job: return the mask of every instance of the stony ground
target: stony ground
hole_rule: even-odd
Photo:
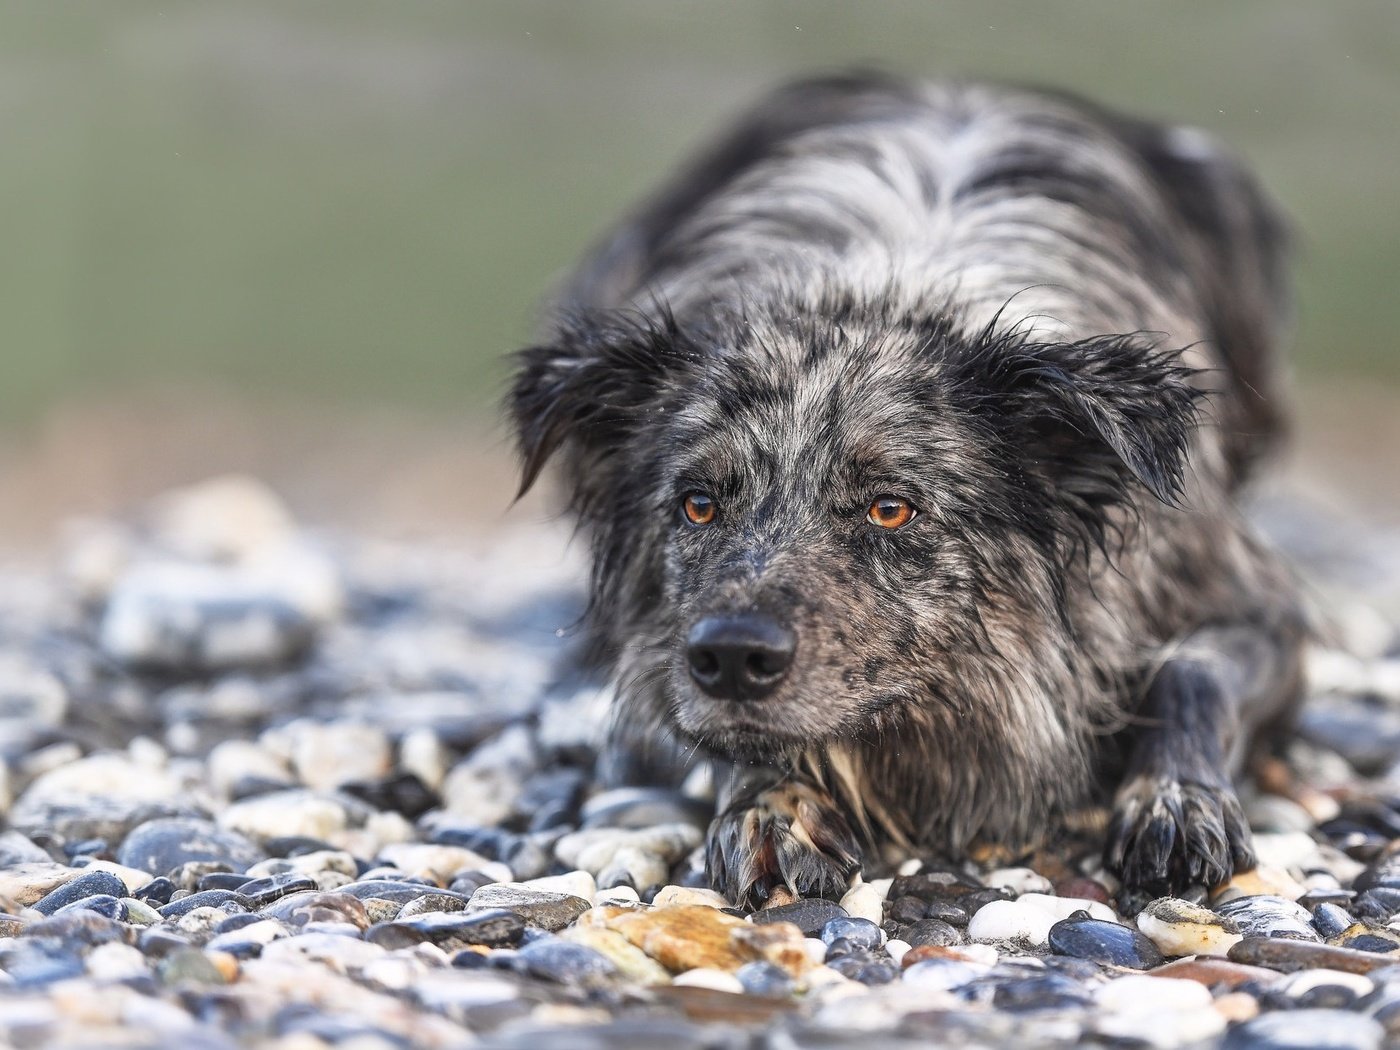
[[[594,774],[606,692],[550,681],[560,627],[577,615],[576,573],[552,563],[560,536],[534,532],[487,552],[389,545],[307,534],[256,484],[230,480],[172,494],[131,523],[88,523],[56,566],[0,569],[0,996],[0,1043],[22,1047],[585,1047],[745,1048],[950,1046],[1375,1047],[1400,1038],[1400,788],[1391,767],[1400,751],[1400,667],[1390,620],[1400,588],[1400,545],[1282,505],[1263,514],[1311,575],[1331,636],[1312,661],[1315,694],[1290,760],[1268,767],[1247,803],[1263,863],[1229,885],[1148,903],[1122,900],[1095,858],[1091,813],[1083,840],[961,865],[923,856],[868,875],[840,901],[788,901],[750,917],[702,887],[696,850],[710,815],[712,784],[700,769],[678,790],[605,787]]]

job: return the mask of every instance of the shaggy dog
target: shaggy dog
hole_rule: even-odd
[[[839,893],[864,860],[921,848],[955,856],[974,844],[1027,847],[1088,802],[1112,805],[1105,860],[1130,891],[1159,892],[1219,883],[1254,860],[1232,779],[1251,752],[1285,728],[1299,696],[1302,622],[1290,579],[1241,518],[1233,498],[1280,430],[1276,350],[1287,313],[1281,226],[1248,173],[1203,133],[1130,120],[1070,97],[1007,87],[855,76],[801,82],[772,94],[602,241],[563,288],[545,338],[519,355],[510,404],[523,456],[523,491],[557,455],[569,504],[593,547],[592,641],[618,683],[621,730],[632,737],[667,737],[736,765],[734,789],[708,833],[709,876],[732,900],[758,904],[782,886],[800,895]]]

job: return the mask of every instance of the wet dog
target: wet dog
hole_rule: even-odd
[[[543,339],[519,355],[510,402],[528,489],[551,456],[562,461],[563,490],[593,548],[592,640],[618,683],[621,732],[670,739],[736,764],[735,788],[708,833],[710,878],[734,901],[763,902],[780,886],[801,895],[839,893],[864,859],[920,848],[954,855],[974,844],[1026,847],[1087,802],[1112,805],[1105,860],[1129,889],[1155,893],[1222,881],[1254,860],[1232,779],[1249,755],[1285,729],[1300,694],[1301,617],[1289,577],[1241,518],[1234,497],[1280,432],[1278,345],[1287,323],[1284,235],[1274,212],[1242,165],[1203,133],[1131,120],[1066,96],[1006,87],[854,76],[797,83],[770,96],[600,242],[564,286]]]

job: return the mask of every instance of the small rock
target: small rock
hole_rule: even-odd
[[[1083,917],[1073,917],[1056,922],[1048,933],[1048,944],[1052,951],[1105,964],[1143,970],[1159,966],[1164,962],[1162,954],[1151,940],[1137,930],[1111,922],[1089,918],[1086,913]]]
[[[840,901],[841,906],[850,916],[865,919],[878,926],[884,917],[882,897],[875,888],[865,883],[858,883],[847,891]]]
[[[272,563],[247,566],[201,564],[170,561],[137,565],[122,575],[113,586],[99,632],[100,645],[107,654],[126,665],[185,673],[281,664],[307,651],[313,640],[319,620],[304,602],[303,578],[309,573],[325,577],[325,586],[334,587],[333,574],[318,562],[312,565],[280,559]]]
[[[717,991],[743,995],[746,991],[744,983],[736,974],[713,968],[696,968],[679,973],[673,978],[672,983],[679,986],[705,988]]]
[[[1267,1013],[1230,1029],[1222,1044],[1223,1050],[1380,1050],[1385,1033],[1381,1025],[1375,1020],[1342,1010],[1315,1010],[1303,1009],[1276,1013]]]
[[[563,939],[584,945],[607,957],[626,980],[645,986],[659,986],[671,983],[671,976],[666,969],[616,931],[595,925],[580,924],[562,931],[559,936]],[[771,965],[766,963],[749,965]]]
[[[871,951],[878,949],[885,940],[883,933],[879,926],[869,920],[856,917],[838,917],[827,922],[820,932],[821,940],[830,947],[838,940],[845,940],[855,948]]]
[[[754,922],[760,924],[779,922],[794,924],[805,936],[816,936],[833,919],[847,917],[847,911],[835,902],[819,898],[807,898],[788,904],[760,910],[752,916]]]
[[[1026,893],[1053,894],[1054,888],[1048,879],[1028,867],[996,869],[985,876],[983,880],[988,887],[1005,889],[1019,896]]]
[[[334,844],[349,824],[349,815],[343,797],[316,794],[310,791],[296,789],[275,792],[235,802],[219,814],[219,822],[224,828],[259,838],[304,837]]]
[[[1047,943],[1050,931],[1057,921],[1055,916],[1040,908],[1020,901],[993,900],[981,907],[973,916],[968,926],[968,937],[973,941],[994,943],[1003,942],[1019,942],[1038,947]]]
[[[655,895],[652,902],[655,907],[666,907],[680,905],[694,905],[725,909],[731,906],[724,896],[714,890],[670,885],[662,887]],[[756,915],[754,922],[766,921]],[[793,921],[789,920],[765,920],[768,921]]]
[[[590,901],[597,891],[597,885],[592,875],[586,871],[578,870],[559,875],[539,878],[520,883],[524,887],[533,890],[570,895]]]
[[[595,986],[619,975],[619,970],[608,957],[588,946],[554,937],[545,937],[530,942],[520,949],[518,959],[523,970],[533,976],[571,986],[584,987]]]
[[[734,974],[746,994],[764,998],[789,999],[796,991],[796,984],[786,971],[774,964],[766,961],[757,961],[744,964]]]
[[[590,900],[568,894],[535,890],[516,883],[496,883],[482,886],[470,898],[472,907],[485,908],[501,908],[515,913],[531,925],[550,930],[560,929],[570,924],[591,907]]]
[[[1308,941],[1320,940],[1311,923],[1311,916],[1307,909],[1284,897],[1264,895],[1237,897],[1217,904],[1215,910],[1217,914],[1234,922],[1240,933],[1247,937],[1277,937]]]
[[[1234,920],[1188,902],[1173,898],[1161,898],[1150,903],[1137,917],[1137,926],[1166,956],[1204,955],[1223,956],[1243,938]]]
[[[119,898],[126,896],[126,886],[119,878],[107,872],[95,871],[82,874],[50,892],[33,904],[34,909],[43,915],[49,916],[66,906],[81,902],[85,899],[102,895]]]
[[[1229,959],[1235,962],[1287,972],[1306,969],[1328,968],[1352,973],[1363,974],[1394,964],[1394,960],[1387,955],[1366,952],[1288,938],[1248,936],[1229,951]]]
[[[1095,999],[1100,1006],[1109,1010],[1139,1010],[1146,1006],[1154,1011],[1169,1010],[1196,1010],[1208,1008],[1212,1002],[1212,995],[1208,988],[1200,982],[1188,979],[1174,979],[1145,975],[1130,975],[1113,979],[1095,990]]]
[[[189,862],[209,862],[222,864],[241,872],[262,858],[263,852],[246,837],[236,832],[221,828],[209,821],[183,818],[150,820],[134,829],[124,840],[118,852],[118,860],[122,865],[161,876]]]

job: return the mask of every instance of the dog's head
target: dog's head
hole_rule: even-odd
[[[554,451],[563,452],[565,487],[595,545],[594,613],[612,650],[623,688],[644,697],[683,735],[730,754],[768,754],[893,730],[912,705],[959,703],[954,680],[984,659],[1034,659],[1034,645],[1006,654],[1005,638],[1038,636],[1045,623],[1063,615],[1068,576],[1087,552],[1111,543],[1141,499],[1174,500],[1180,490],[1196,400],[1185,369],[1141,335],[1112,336],[1073,344],[1040,344],[1002,326],[968,336],[947,318],[867,316],[850,303],[693,329],[662,314],[591,314],[561,325],[553,342],[523,352],[511,400],[529,486]]]

